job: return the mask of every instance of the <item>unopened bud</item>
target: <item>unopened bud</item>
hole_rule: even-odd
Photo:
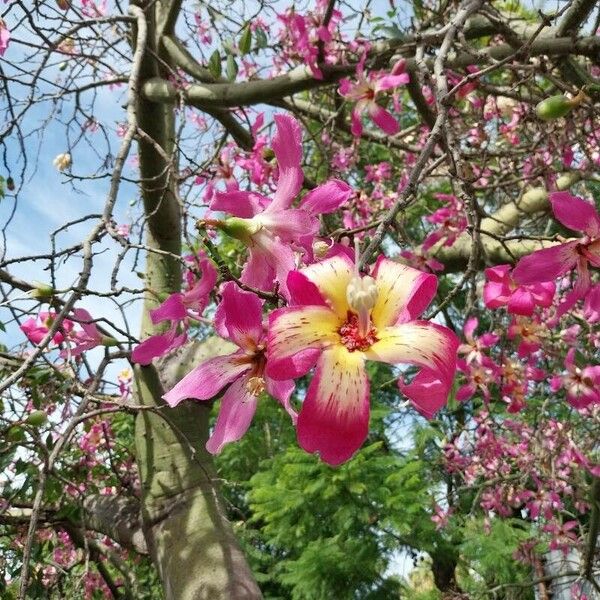
[[[269,161],[275,158],[275,156],[274,152],[271,148],[267,147],[264,147],[262,151],[262,155],[264,160]]]
[[[116,346],[118,345],[118,341],[116,339],[109,336],[102,336],[102,340],[101,343],[103,346],[110,347]]]
[[[33,298],[40,299],[42,300],[51,298],[54,294],[54,289],[50,285],[34,281],[34,288],[29,291],[29,295]]]
[[[56,2],[58,6],[61,10],[68,10],[68,9],[70,6],[70,1],[68,0],[56,0]]]
[[[6,186],[9,191],[14,191],[15,189],[15,183],[13,178],[9,176],[6,181]]]

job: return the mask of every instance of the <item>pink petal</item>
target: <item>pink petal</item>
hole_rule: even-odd
[[[187,311],[185,306],[183,303],[183,294],[179,293],[171,294],[158,308],[149,311],[152,323],[156,325],[161,322],[169,320],[174,321],[179,321],[184,320],[187,316]]]
[[[456,400],[460,401],[464,401],[470,399],[475,393],[477,388],[475,384],[470,383],[461,386],[456,393]]]
[[[287,285],[290,296],[290,305],[315,305],[328,306],[317,286],[301,272],[295,270],[288,273]]]
[[[525,316],[531,316],[533,313],[536,305],[530,291],[522,287],[515,289],[509,299],[507,305],[507,309],[509,313]]]
[[[273,139],[272,146],[277,159],[279,174],[276,191],[272,203],[269,208],[274,211],[288,208],[301,189],[303,178],[303,172],[300,166],[302,157],[302,131],[298,122],[291,116],[282,114],[274,115],[277,132]]]
[[[175,406],[183,400],[190,398],[205,400],[211,399],[227,384],[237,379],[252,367],[250,362],[241,360],[246,356],[242,351],[231,355],[217,356],[202,362],[174,386],[174,387],[162,397],[171,407]]]
[[[593,323],[600,321],[600,284],[597,284],[591,288],[585,298],[584,307],[584,316],[588,322]]]
[[[546,248],[536,251],[520,259],[512,274],[513,279],[520,284],[529,284],[541,282],[553,281],[573,268],[577,262],[579,256],[577,252],[578,241],[575,241]]]
[[[250,218],[259,213],[269,204],[269,199],[257,193],[236,190],[228,192],[217,192],[213,200],[210,205],[210,210],[226,212],[234,216],[242,218]]]
[[[235,282],[228,282],[223,285],[221,306],[225,317],[224,323],[228,333],[229,338],[242,348],[250,350],[254,350],[262,337],[263,333],[262,314],[262,301],[253,293],[241,290]]]
[[[273,289],[275,279],[279,284],[279,290],[284,297],[288,298],[287,285],[287,278],[290,271],[294,270],[295,264],[295,257],[294,252],[290,244],[284,243],[262,229],[252,238],[253,244],[250,248],[248,261],[242,272],[241,281],[251,286],[262,290],[269,291]]]
[[[440,378],[436,373],[427,369],[422,369],[414,378],[410,384],[405,384],[400,378],[398,382],[399,390],[412,401],[411,402],[418,412],[428,419],[432,419],[437,411],[444,407],[447,403],[449,391],[448,383]]]
[[[275,310],[269,316],[269,322],[267,352],[268,359],[267,370],[268,374],[278,379],[282,378],[279,369],[285,368],[277,363],[279,363],[309,349],[322,349],[334,344],[338,344],[340,340],[338,330],[342,323],[342,319],[328,307],[322,306],[295,306]]]
[[[447,328],[428,321],[414,321],[385,328],[376,334],[379,339],[364,353],[367,359],[394,364],[410,364],[419,366],[435,372],[437,376],[445,382],[448,393],[456,368],[456,358],[459,341],[455,334]]]
[[[374,102],[369,103],[369,115],[377,126],[383,131],[389,135],[395,135],[400,130],[400,126],[394,117],[386,110],[378,105]]]
[[[140,343],[131,353],[131,361],[137,364],[146,365],[151,363],[153,359],[159,357],[176,348],[184,344],[187,339],[186,333],[177,336],[175,326],[170,331],[164,334],[160,334],[149,337]]]
[[[267,362],[266,372],[268,376],[275,380],[280,380],[295,379],[303,376],[314,367],[322,352],[320,348],[303,350],[291,356],[280,359],[273,359]]]
[[[306,211],[302,209],[288,209],[277,211],[271,211],[269,206],[269,209],[262,213],[256,220],[274,235],[278,236],[283,241],[293,241],[297,240],[302,236],[311,233],[317,233],[319,226],[319,222]]]
[[[98,344],[102,337],[97,327],[93,321],[93,317],[91,315],[86,309],[79,308],[73,310],[74,321],[78,322],[91,343],[94,339]]]
[[[333,257],[311,265],[301,270],[301,273],[316,285],[321,295],[336,314],[342,316],[345,320],[349,307],[346,294],[347,287],[354,274],[354,265],[351,259],[345,254],[339,254]]]
[[[423,272],[380,256],[373,271],[373,276],[376,281],[378,296],[377,301],[372,311],[372,320],[376,327],[380,328],[418,318],[431,302],[436,293],[437,285],[437,279],[435,275]]]
[[[248,391],[248,374],[233,382],[222,397],[218,416],[212,433],[206,444],[207,451],[213,454],[219,454],[225,444],[239,440],[247,431],[255,414],[258,398]]]
[[[352,188],[347,184],[341,181],[333,179],[327,182],[310,191],[302,200],[300,207],[312,215],[325,214],[331,213],[335,211],[351,197],[352,193]]]
[[[361,120],[361,113],[362,111],[358,109],[357,105],[353,111],[352,110],[351,117],[351,132],[353,136],[358,137],[362,135],[363,128]]]
[[[573,196],[568,192],[555,192],[550,195],[550,200],[555,217],[565,226],[575,231],[581,231],[592,237],[597,237],[600,233],[600,218],[594,206],[585,200],[579,197]]]
[[[297,423],[297,412],[291,407],[290,399],[296,383],[291,379],[278,381],[266,376],[265,380],[267,393],[279,401],[290,416],[294,425]]]
[[[321,459],[331,465],[338,465],[348,460],[360,447],[368,435],[369,411],[369,384],[364,367],[364,361],[360,352],[350,353],[342,346],[338,345],[323,352],[318,362],[314,376],[310,384],[298,418],[297,431],[299,445],[308,452],[318,452]]]
[[[406,84],[410,82],[410,77],[408,73],[405,72],[397,75],[387,75],[380,78],[376,80],[375,88],[376,92],[384,91],[398,87],[398,86]]]

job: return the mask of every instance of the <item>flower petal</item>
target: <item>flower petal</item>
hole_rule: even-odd
[[[248,388],[248,382],[249,376],[243,376],[232,383],[222,397],[218,416],[212,433],[206,444],[207,451],[213,454],[219,454],[225,444],[239,440],[245,434],[249,427],[256,410],[258,398],[251,393]]]
[[[399,379],[398,384],[399,390],[408,397],[413,405],[419,413],[428,419],[433,418],[436,412],[445,406],[447,402],[449,393],[449,387],[448,382],[441,379],[438,374],[428,369],[422,369],[414,378],[412,382],[408,384]],[[464,400],[472,396],[474,390],[466,394],[466,388],[462,398]],[[463,389],[470,386],[463,386]]]
[[[267,351],[268,356],[267,367],[267,373],[281,379],[277,374],[278,367],[277,363],[309,349],[320,349],[340,342],[338,330],[343,321],[330,308],[322,306],[294,306],[275,310],[269,316],[269,325]]]
[[[530,284],[540,282],[553,281],[573,268],[577,262],[578,257],[577,248],[579,241],[573,241],[567,243],[554,246],[536,251],[520,259],[512,274],[513,279],[520,284]]]
[[[391,113],[374,102],[369,103],[369,114],[376,125],[383,131],[389,135],[395,135],[401,129],[398,123]]]
[[[291,405],[290,401],[291,395],[295,387],[295,383],[292,379],[282,380],[275,380],[267,376],[265,379],[266,387],[266,392],[280,402],[290,416],[294,425],[296,425],[298,415]]]
[[[579,197],[573,196],[568,192],[555,192],[550,195],[550,201],[554,215],[558,221],[568,228],[575,231],[581,231],[592,237],[597,237],[600,233],[600,217],[595,207],[590,203]]]
[[[330,307],[341,317],[346,318],[349,307],[346,295],[347,286],[354,275],[354,267],[353,262],[345,255],[341,254],[311,265],[299,271],[316,285],[320,292],[327,302]]]
[[[349,199],[352,194],[352,188],[347,184],[339,180],[333,179],[319,186],[312,190],[305,196],[299,206],[311,215],[326,214],[333,212]]]
[[[217,192],[210,205],[211,210],[225,212],[237,217],[244,218],[250,218],[263,211],[266,206],[270,203],[269,199],[257,193],[236,190],[227,192]]]
[[[317,305],[328,306],[317,286],[305,276],[302,272],[294,270],[288,274],[287,283],[288,289],[290,296],[290,305]]]
[[[183,303],[183,295],[180,293],[174,293],[169,296],[160,306],[155,309],[149,311],[151,320],[154,325],[168,320],[175,321],[184,320],[187,316],[186,306]]]
[[[455,334],[447,328],[427,321],[415,321],[385,328],[377,332],[378,341],[365,352],[366,359],[385,362],[392,364],[410,364],[420,366],[439,373],[443,381],[450,385],[456,369],[456,358],[459,341]]]
[[[509,313],[525,316],[530,316],[533,314],[536,305],[534,301],[531,293],[527,288],[519,287],[511,295],[508,300],[507,307]]]
[[[418,318],[427,307],[435,295],[437,287],[437,279],[435,275],[417,270],[411,267],[380,257],[377,262],[373,271],[378,291],[378,298],[371,314],[373,322],[377,328],[382,328],[398,323],[404,322]]]
[[[213,357],[201,363],[191,371],[168,392],[162,397],[172,407],[177,405],[183,400],[190,398],[205,400],[213,398],[224,386],[238,378],[252,367],[251,362],[239,360],[245,356],[243,352],[233,354]]]
[[[132,362],[143,365],[147,365],[151,363],[153,359],[161,356],[185,343],[187,339],[186,333],[177,336],[175,326],[166,333],[151,336],[144,340],[132,351],[131,356]]]
[[[224,313],[224,324],[230,339],[243,349],[254,350],[263,334],[262,313],[262,302],[254,293],[243,291],[233,282],[228,282],[223,285],[221,306]]]
[[[303,180],[303,172],[300,166],[302,155],[302,131],[297,121],[289,115],[279,114],[274,116],[277,132],[273,139],[272,146],[277,159],[279,174],[276,191],[272,202],[268,207],[267,211],[275,211],[288,208],[300,191]]]
[[[320,358],[313,378],[310,384],[298,418],[297,431],[299,445],[308,452],[318,452],[321,459],[331,465],[338,465],[349,459],[360,447],[368,435],[369,411],[369,384],[364,365],[364,359],[360,352],[349,353],[344,346],[337,345],[324,351]]]
[[[286,209],[279,211],[265,211],[261,215],[256,217],[256,221],[275,235],[286,241],[298,240],[302,236],[318,232],[319,223],[317,219],[308,214],[305,210],[299,209]]]
[[[410,82],[410,75],[405,72],[395,75],[387,75],[382,77],[376,80],[375,87],[376,92],[388,90]]]

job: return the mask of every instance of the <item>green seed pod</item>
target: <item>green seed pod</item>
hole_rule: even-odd
[[[39,427],[43,425],[47,420],[47,415],[44,411],[38,410],[29,414],[25,421],[28,424],[35,427]]]
[[[6,437],[9,442],[19,442],[25,440],[25,433],[21,427],[17,425],[13,425],[7,430]]]
[[[545,99],[538,104],[535,109],[538,117],[543,120],[550,120],[562,117],[568,114],[577,104],[570,99],[563,95],[557,95]]]

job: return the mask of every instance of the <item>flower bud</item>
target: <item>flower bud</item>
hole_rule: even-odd
[[[13,178],[9,176],[6,181],[6,186],[9,191],[14,191],[15,189],[15,183]]]
[[[109,336],[102,336],[102,340],[101,343],[103,346],[110,347],[116,346],[118,345],[118,341],[116,339]]]
[[[33,283],[35,287],[29,291],[29,295],[33,298],[44,300],[50,299],[54,294],[54,289],[50,285],[35,281]]]

